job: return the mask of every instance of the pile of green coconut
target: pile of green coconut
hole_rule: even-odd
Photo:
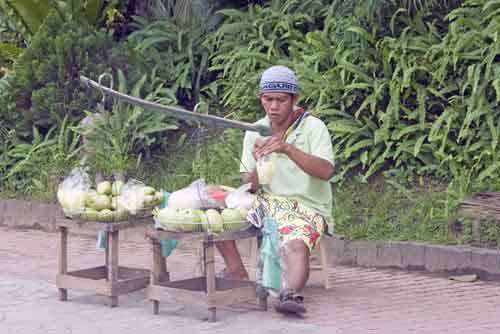
[[[150,216],[154,207],[161,204],[164,198],[164,194],[152,187],[136,183],[131,186],[123,181],[118,180],[113,182],[109,181],[103,181],[96,185],[95,189],[75,188],[68,187],[59,189],[57,193],[58,200],[66,216],[70,218],[76,218],[91,221],[109,222],[126,220],[131,216],[149,211]]]
[[[227,208],[220,210],[215,209],[201,210],[195,209],[173,208],[166,207],[161,209],[157,208],[153,209],[153,215],[162,228],[168,231],[181,232],[207,232],[218,233],[230,231],[244,230],[250,226],[246,219],[248,211],[246,208]]]

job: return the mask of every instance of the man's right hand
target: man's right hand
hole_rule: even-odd
[[[267,143],[267,139],[259,138],[257,138],[254,145],[252,152],[252,154],[254,158],[256,161],[261,157],[259,153],[266,145]]]
[[[250,192],[254,193],[258,190],[260,186],[258,176],[256,169],[255,169],[251,172],[245,173],[241,173],[241,179],[243,184],[250,183],[251,183],[251,185]]]

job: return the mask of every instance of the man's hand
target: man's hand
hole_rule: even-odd
[[[256,170],[252,170],[254,171],[246,173],[241,173],[241,180],[243,184],[247,183],[251,183],[250,193],[251,192],[252,193],[256,192],[259,188],[259,182],[258,175]]]
[[[281,138],[281,136],[274,135],[270,137],[265,139],[260,138],[256,140],[253,151],[253,155],[256,161],[261,157],[274,152],[279,153],[283,153],[288,155],[289,149],[290,144],[284,142]]]
[[[260,138],[256,140],[253,151],[253,155],[256,161],[261,157],[274,152],[286,154],[290,160],[296,163],[296,165],[306,173],[314,177],[324,180],[328,180],[332,177],[334,170],[333,165],[326,160],[306,153],[291,144],[284,142],[281,138],[283,137],[276,135],[274,135],[265,139]]]

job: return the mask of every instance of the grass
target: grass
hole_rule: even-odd
[[[450,205],[447,191],[443,189],[443,185],[429,184],[407,187],[395,186],[393,182],[381,178],[370,183],[365,183],[354,180],[345,183],[334,190],[334,207],[333,214],[335,225],[335,232],[353,239],[406,241],[422,241],[443,244],[466,244],[471,240],[470,222],[466,220],[460,221],[460,234],[453,228],[457,219],[454,210],[449,210]]]

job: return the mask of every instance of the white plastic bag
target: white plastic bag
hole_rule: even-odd
[[[129,179],[123,187],[120,195],[117,200],[117,207],[120,209],[124,209],[128,211],[131,215],[136,215],[140,209],[144,207],[145,195],[144,189],[146,184],[134,179]]]
[[[197,209],[220,208],[225,207],[225,201],[212,196],[213,193],[223,188],[212,185],[207,185],[203,179],[198,179],[185,188],[183,188],[172,193],[169,198],[168,207],[171,208]]]
[[[242,207],[243,208],[250,209],[254,202],[256,196],[250,193],[249,191],[251,187],[251,183],[248,183],[241,186],[234,191],[230,192],[228,196],[226,197],[225,202],[228,208],[238,208]]]
[[[64,211],[65,215],[71,218],[83,212],[85,207],[85,200],[87,192],[91,189],[91,182],[89,176],[83,169],[78,167],[73,169],[67,177],[58,185],[57,198]]]

